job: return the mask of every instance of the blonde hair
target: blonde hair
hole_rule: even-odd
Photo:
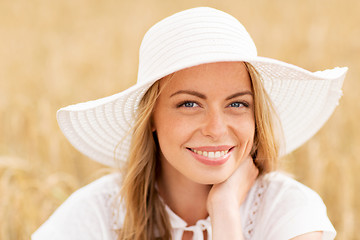
[[[249,63],[245,62],[245,65],[249,73],[251,80],[253,90],[254,98],[255,131],[253,146],[251,153],[255,163],[259,170],[260,175],[267,173],[276,169],[278,160],[280,139],[282,138],[281,125],[271,100],[264,88],[261,76],[253,66]]]
[[[159,81],[156,81],[149,89],[142,99],[139,105],[137,118],[134,125],[129,158],[124,173],[121,191],[121,195],[126,209],[126,213],[123,226],[119,233],[119,239],[124,240],[134,239],[135,240],[156,239],[155,235],[163,239],[171,239],[171,225],[163,203],[160,198],[156,189],[156,177],[159,170],[158,158],[159,150],[155,141],[156,136],[153,136],[152,127],[152,115],[156,101],[161,92]],[[278,154],[278,146],[274,131],[274,118],[275,112],[272,106],[271,101],[262,85],[260,76],[251,64],[245,63],[251,79],[254,94],[255,128],[254,144],[251,152],[255,163],[259,169],[260,175],[275,170]],[[171,78],[171,75],[164,78]]]
[[[170,231],[171,227],[164,205],[160,199],[155,186],[156,177],[158,169],[157,159],[158,153],[155,141],[153,136],[151,118],[155,103],[160,93],[159,80],[146,92],[139,105],[137,118],[134,125],[130,150],[129,158],[126,166],[124,170],[124,176],[122,184],[121,193],[126,209],[126,213],[124,223],[119,235],[119,239],[124,240],[140,240],[155,239],[155,230],[157,235],[162,236],[161,239],[171,239],[171,235]]]

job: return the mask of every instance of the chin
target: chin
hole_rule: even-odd
[[[218,175],[214,176],[210,176],[208,175],[203,177],[199,176],[195,179],[191,179],[195,182],[200,183],[198,184],[211,185],[218,184],[223,182],[227,180],[230,176],[231,175],[221,176]]]

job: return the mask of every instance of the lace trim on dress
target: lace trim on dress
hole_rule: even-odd
[[[119,192],[120,192],[120,188],[118,184],[113,186],[112,187],[111,189],[107,189],[105,194],[102,195],[103,201],[102,199],[104,206],[105,204],[105,208],[109,210],[110,217],[111,223],[111,228],[115,231],[119,230],[121,227],[123,223],[123,219],[122,213],[123,207],[121,203],[121,200]]]
[[[244,231],[244,235],[246,240],[250,240],[252,238],[256,221],[257,215],[258,210],[263,198],[264,193],[267,188],[266,183],[263,177],[261,177],[257,180],[259,181],[257,185],[255,190],[255,194],[253,195],[252,204],[249,210],[248,218],[245,224]]]

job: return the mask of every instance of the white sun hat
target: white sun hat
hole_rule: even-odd
[[[244,61],[250,63],[262,77],[264,87],[270,97],[281,122],[284,138],[285,147],[280,151],[282,155],[289,153],[301,145],[315,134],[332,114],[342,94],[341,88],[347,69],[346,67],[316,72],[311,72],[290,64],[273,59],[257,56],[257,49],[249,34],[239,21],[227,13],[208,7],[199,7],[182,11],[164,19],[156,24],[145,34],[140,48],[138,76],[136,85],[114,95],[96,100],[68,106],[60,109],[57,113],[57,120],[62,131],[73,146],[88,157],[96,161],[109,166],[117,166],[116,161],[127,161],[131,139],[131,130],[135,121],[136,111],[140,100],[152,84],[163,77],[179,70],[201,64],[213,62],[234,61]]]

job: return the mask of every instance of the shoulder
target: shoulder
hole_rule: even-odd
[[[284,173],[278,172],[273,172],[264,176],[260,180],[266,187],[266,191],[264,195],[265,201],[267,201],[271,204],[285,204],[289,208],[302,206],[311,206],[317,204],[325,206],[320,196],[314,191],[308,187],[301,183],[295,180],[288,175]]]
[[[118,173],[114,173],[100,178],[73,193],[50,217],[32,236],[32,240],[43,239],[77,239],[85,237],[87,239],[113,239],[115,233],[116,225],[114,214],[116,214],[114,206],[118,202],[120,189],[121,175]]]
[[[69,198],[70,199],[74,199],[76,202],[76,199],[89,198],[91,199],[96,198],[103,198],[103,196],[110,196],[111,194],[115,194],[119,193],[120,189],[121,179],[121,174],[119,173],[111,173],[113,174],[106,175],[75,191]]]
[[[72,211],[73,214],[78,213],[82,211],[86,212],[86,214],[90,214],[96,210],[94,209],[100,209],[106,211],[111,210],[112,205],[119,195],[120,191],[121,175],[118,173],[114,173],[102,177],[81,188],[76,191],[57,209],[55,213],[59,212],[59,210],[64,212],[68,211]]]
[[[262,176],[256,184],[262,186],[262,196],[260,202],[256,220],[257,224],[256,228],[261,228],[264,234],[258,239],[289,239],[309,232],[320,231],[324,232],[324,239],[333,239],[336,233],[327,215],[326,207],[320,196],[313,190],[283,173],[277,172],[273,172]]]

